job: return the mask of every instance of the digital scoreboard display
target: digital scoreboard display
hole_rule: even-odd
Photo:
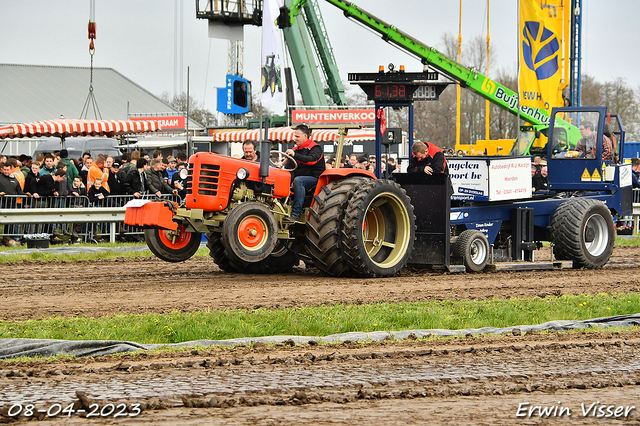
[[[413,84],[409,84],[392,82],[381,82],[379,83],[360,83],[361,88],[365,91],[369,100],[380,101],[394,101],[403,102],[410,101],[414,98],[412,97],[418,86]]]
[[[400,102],[427,101],[438,100],[440,93],[447,85],[435,84],[421,84],[411,83],[389,82],[377,82],[375,83],[358,83],[365,92],[369,100],[384,102]]]
[[[411,99],[411,95],[415,89],[415,87],[411,86],[408,89],[406,84],[374,84],[374,99],[379,100],[404,100]]]

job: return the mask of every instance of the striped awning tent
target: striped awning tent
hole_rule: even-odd
[[[240,130],[216,133],[212,135],[214,142],[243,142],[247,140],[261,140],[265,130],[255,129],[251,130]],[[268,129],[268,140],[274,142],[293,142],[293,138],[294,130],[289,127],[278,127]],[[339,140],[338,129],[313,129],[311,139],[316,142],[331,142]],[[370,140],[375,140],[375,131],[372,129],[350,129],[345,137],[345,141]]]
[[[40,121],[28,123],[16,124],[0,127],[0,139],[13,138],[50,136],[64,138],[77,136],[105,136],[110,137],[127,134],[132,134],[150,132],[161,130],[160,125],[155,121],[99,120],[53,119],[55,120]]]

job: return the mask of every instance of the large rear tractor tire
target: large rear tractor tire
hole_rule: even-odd
[[[222,227],[222,241],[226,253],[230,260],[239,264],[246,263],[255,263],[263,260],[270,255],[277,243],[277,225],[274,214],[264,204],[257,202],[245,202],[232,209],[225,220]]]
[[[489,244],[487,238],[482,232],[475,230],[464,230],[457,238],[453,246],[453,256],[461,258],[465,267],[467,272],[479,272],[483,270],[488,262],[489,250]]]
[[[309,210],[310,215],[307,224],[306,248],[315,265],[324,275],[339,276],[350,275],[350,266],[345,255],[344,245],[342,243],[342,228],[344,215],[349,200],[353,194],[354,190],[364,183],[372,179],[364,177],[354,177],[340,180],[335,180],[322,187],[319,194],[315,195],[313,204]]]
[[[234,273],[239,271],[232,265],[230,259],[226,254],[224,245],[222,243],[222,238],[220,233],[214,232],[210,232],[206,234],[207,242],[207,248],[209,248],[210,256],[222,271],[230,273]]]
[[[356,275],[364,277],[388,277],[397,274],[406,264],[412,252],[415,238],[415,218],[410,200],[403,189],[393,181],[382,179],[368,181],[357,188],[348,203],[344,220],[342,239],[349,264]]]
[[[149,248],[156,256],[165,261],[170,262],[179,262],[184,261],[192,257],[198,249],[201,241],[201,233],[195,232],[186,232],[184,227],[179,224],[177,232],[158,228],[145,230],[145,239]]]
[[[573,268],[582,268],[593,269],[602,267],[607,263],[613,251],[615,239],[615,229],[612,216],[606,205],[598,200],[590,199],[574,198],[561,203],[553,216],[550,227],[551,241],[554,245],[554,254],[558,260],[573,260]]]

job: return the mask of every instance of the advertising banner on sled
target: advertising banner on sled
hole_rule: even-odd
[[[519,73],[520,94],[519,92],[520,105],[544,109],[549,112],[554,107],[564,106],[561,92],[563,71],[562,67],[563,59],[563,50],[562,46],[563,34],[563,9],[559,1],[558,6],[542,8],[541,0],[520,0],[519,27],[520,60]]]

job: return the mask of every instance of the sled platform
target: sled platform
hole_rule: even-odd
[[[493,272],[508,271],[519,271],[542,270],[569,269],[573,268],[573,261],[550,261],[548,262],[500,262],[489,264],[485,267],[485,271]]]

